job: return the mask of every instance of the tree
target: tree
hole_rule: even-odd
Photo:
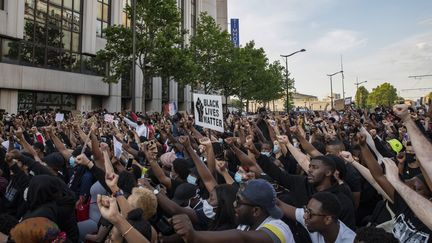
[[[359,108],[366,108],[367,106],[367,101],[369,93],[369,92],[364,86],[360,86],[357,91],[355,95],[355,102]]]
[[[200,14],[199,21],[197,25],[196,34],[190,38],[189,54],[192,55],[192,60],[194,63],[194,80],[190,84],[194,87],[201,86],[205,93],[215,92],[221,89],[226,91],[227,95],[233,91],[228,91],[229,82],[235,80],[231,78],[233,73],[229,70],[234,49],[233,44],[230,40],[230,34],[226,31],[222,31],[213,18],[204,12]]]
[[[395,88],[389,83],[383,83],[372,90],[372,91],[369,95],[367,101],[368,105],[373,106],[378,106],[380,105],[389,106],[393,105],[396,100],[398,99],[397,92],[396,88]]]
[[[164,79],[174,77],[179,77],[183,78],[184,64],[185,53],[182,49],[184,31],[180,29],[181,18],[176,4],[176,0],[137,0],[136,9],[136,59],[133,61],[133,34],[131,28],[127,28],[121,25],[109,26],[105,31],[107,43],[105,49],[98,51],[96,59],[110,61],[110,71],[104,78],[104,82],[112,82],[116,83],[121,78],[122,74],[130,72],[131,65],[135,62],[141,71],[144,78],[159,76]],[[127,5],[126,10],[127,17],[133,20],[133,8]]]

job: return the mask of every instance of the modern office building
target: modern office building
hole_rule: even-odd
[[[12,113],[23,111],[46,109],[50,108],[54,109],[87,111],[102,108],[112,112],[131,107],[132,92],[135,92],[136,110],[149,112],[162,110],[163,103],[175,102],[181,111],[189,109],[191,97],[189,87],[181,87],[174,80],[164,83],[157,77],[144,80],[138,67],[136,73],[136,90],[131,89],[131,74],[126,73],[118,83],[110,84],[102,82],[102,76],[107,71],[107,65],[97,63],[94,59],[96,52],[104,47],[106,43],[102,30],[111,25],[132,25],[123,9],[132,0],[0,0],[0,108]],[[227,0],[177,0],[184,28],[188,29],[190,34],[194,33],[199,13],[205,11],[217,20],[223,30],[227,28]]]

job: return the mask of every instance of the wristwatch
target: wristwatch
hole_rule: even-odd
[[[158,195],[160,191],[158,189],[154,189],[153,191],[154,195]]]
[[[119,196],[123,196],[124,194],[124,193],[121,189],[117,191],[112,194],[113,197],[117,198]]]

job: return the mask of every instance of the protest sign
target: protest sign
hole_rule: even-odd
[[[110,114],[105,114],[104,117],[104,121],[109,123],[113,123],[114,119],[114,116]]]
[[[207,128],[221,132],[224,132],[223,116],[222,105],[222,97],[220,96],[213,95],[195,94],[194,92],[193,96],[194,104],[195,124],[202,127]]]
[[[352,101],[352,98],[351,97],[347,97],[346,99],[345,97],[345,105],[351,105]]]
[[[60,113],[57,113],[55,117],[55,121],[58,122],[62,122],[64,119],[64,114]]]
[[[88,119],[87,118],[87,122],[88,124],[97,123],[97,119],[95,115],[94,115]]]
[[[113,136],[114,148],[114,154],[116,158],[120,159],[122,151],[122,143],[117,140],[115,136]]]

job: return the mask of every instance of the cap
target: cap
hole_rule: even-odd
[[[273,187],[270,183],[263,179],[257,179],[251,180],[245,185],[245,187],[241,193],[242,196],[253,204],[257,205],[266,210],[269,215],[274,218],[278,219],[282,218],[283,214],[281,210],[276,204],[276,193]]]
[[[399,153],[403,148],[403,146],[399,140],[395,139],[390,139],[392,140],[388,140],[387,143],[389,143],[389,144],[392,149],[393,150],[397,153]]]
[[[183,205],[187,202],[186,201],[195,196],[196,196],[197,191],[197,187],[189,183],[183,183],[177,187],[174,194],[172,201],[181,206],[185,206]]]

